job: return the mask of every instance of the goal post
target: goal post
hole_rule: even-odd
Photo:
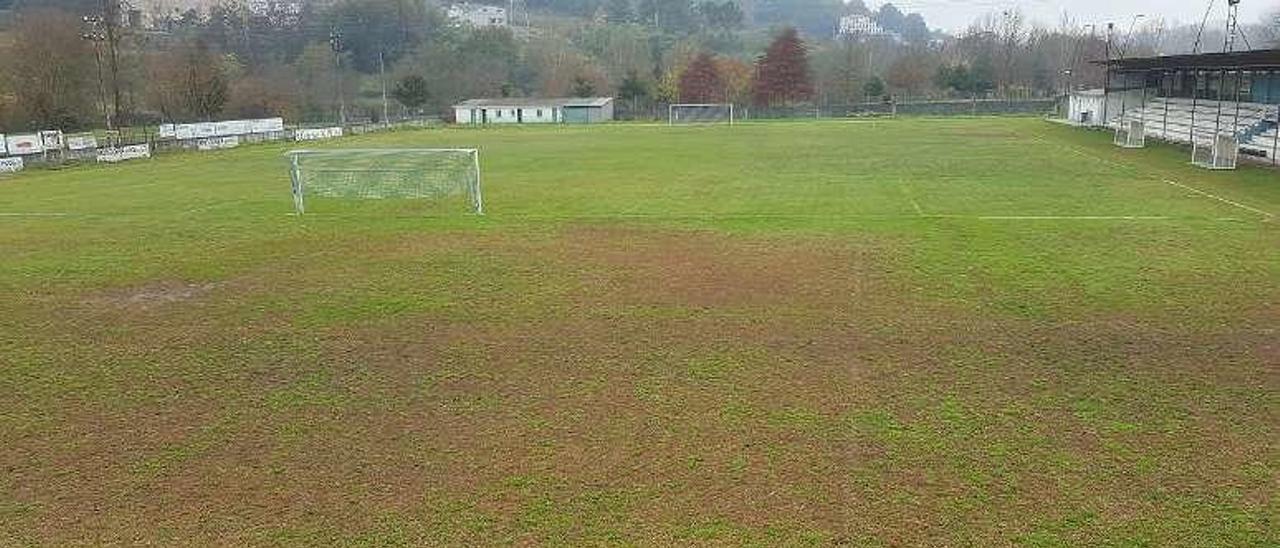
[[[668,105],[669,125],[696,123],[726,123],[733,126],[735,120],[735,112],[733,103],[678,103]]]
[[[1139,120],[1122,120],[1119,123],[1116,128],[1113,142],[1116,146],[1124,148],[1145,148],[1145,125],[1143,121]]]
[[[1199,167],[1212,170],[1236,170],[1239,152],[1239,142],[1234,134],[1226,133],[1216,133],[1207,135],[1195,135],[1192,144],[1192,163]]]
[[[317,197],[347,199],[415,199],[444,204],[454,201],[464,202],[463,207],[478,215],[484,214],[478,149],[314,149],[287,152],[290,164],[291,188],[296,214],[305,214],[308,199]]]

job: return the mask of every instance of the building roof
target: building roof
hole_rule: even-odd
[[[1271,69],[1280,68],[1280,49],[1261,49],[1228,53],[1212,53],[1117,59],[1094,62],[1121,71],[1137,71],[1163,69]]]
[[[505,98],[483,99],[469,99],[454,106],[458,108],[489,108],[504,107],[508,108],[537,107],[553,108],[558,107],[602,107],[613,101],[613,97],[588,97],[586,98]]]

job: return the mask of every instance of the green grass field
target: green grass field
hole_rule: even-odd
[[[1109,137],[1024,118],[742,124],[731,128],[639,126],[421,130],[349,138],[331,147],[479,147],[488,215],[421,216],[414,201],[320,202],[303,217],[293,216],[283,144],[25,174],[0,183],[0,544],[428,544],[1277,545],[1280,539],[1280,254],[1280,174],[1251,166],[1229,173],[1195,170],[1181,148],[1115,149]]]

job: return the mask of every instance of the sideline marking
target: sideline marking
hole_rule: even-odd
[[[982,220],[1168,220],[1173,218],[1165,216],[1081,216],[1028,215],[1018,216],[1014,215],[1000,216],[992,216],[977,216],[976,218]]]
[[[1184,189],[1209,198],[1261,215],[1269,220],[1275,216],[1272,213],[1237,202],[1206,192],[1175,181],[1166,179],[1165,183]]]
[[[814,214],[661,214],[637,214],[604,214],[558,215],[525,214],[495,215],[495,218],[530,220],[653,220],[686,220],[705,221],[767,219],[788,220],[917,220],[938,219],[992,221],[1052,221],[1056,220],[1103,221],[1226,221],[1237,222],[1241,219],[1217,217],[1186,217],[1135,215],[975,215],[941,214],[886,214],[882,215],[870,214],[838,215]],[[313,214],[319,216],[346,217],[340,214]],[[297,216],[292,213],[282,213],[286,216]],[[309,213],[304,216],[314,215]]]
[[[0,212],[0,217],[67,217],[71,215],[67,213],[27,213],[5,212]]]
[[[1207,197],[1262,216],[1268,221],[1274,219],[1275,214],[1244,204],[1227,199],[1192,187],[1169,179],[1162,179],[1164,183]],[[1073,153],[1116,168],[1125,169],[1135,169],[1131,166],[1126,166],[1088,152],[1068,143],[1061,143],[1058,145]],[[1051,144],[1042,134],[1035,134],[1034,139],[1039,142]]]

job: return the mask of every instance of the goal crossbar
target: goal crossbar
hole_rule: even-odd
[[[673,125],[679,123],[705,123],[726,122],[732,126],[735,121],[734,103],[674,103],[668,105],[668,124]],[[681,116],[682,111],[692,111],[690,116]]]

